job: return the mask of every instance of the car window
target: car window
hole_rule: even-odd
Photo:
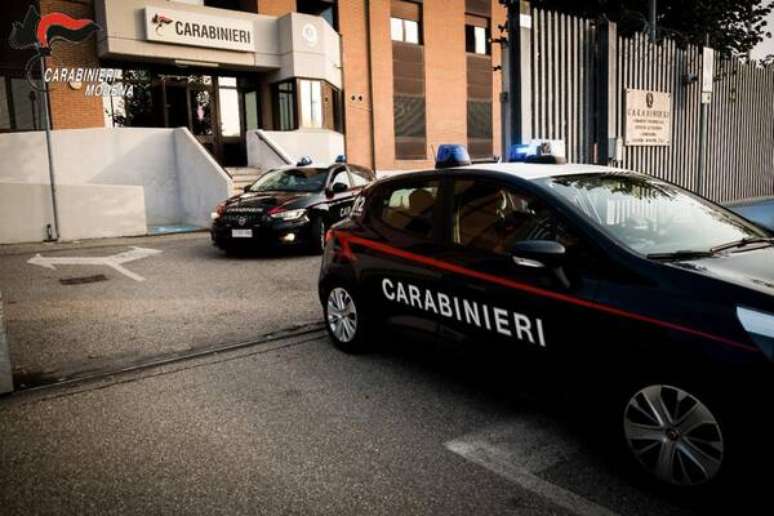
[[[355,187],[364,186],[372,181],[372,176],[369,171],[360,167],[349,165],[350,170],[353,184]]]
[[[438,180],[407,186],[398,186],[385,190],[378,196],[377,217],[381,222],[393,229],[425,239],[431,238],[433,226],[433,211],[438,198],[439,184]]]
[[[337,171],[335,171],[330,184],[333,185],[337,183],[341,183],[347,186],[347,190],[348,189],[352,188],[352,184],[351,184],[349,175],[345,169],[341,169]]]
[[[508,254],[516,243],[527,240],[555,240],[571,248],[579,242],[542,202],[529,195],[511,189],[493,182],[468,180],[454,181],[452,221],[452,239],[455,244],[501,254]]]
[[[250,187],[250,191],[255,192],[278,191],[303,192],[314,192],[322,190],[327,173],[327,169],[315,168],[294,168],[290,169],[279,169],[271,170],[264,174]]]
[[[553,177],[538,181],[552,193],[570,202],[589,220],[631,249],[643,254],[658,253],[668,253],[684,250],[706,251],[715,246],[747,238],[765,238],[765,233],[729,211],[712,204],[678,187],[654,178],[633,174],[616,173],[612,174],[583,174]]]

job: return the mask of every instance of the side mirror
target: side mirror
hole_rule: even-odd
[[[348,186],[347,185],[343,183],[338,182],[333,184],[330,188],[331,193],[335,194],[338,193],[342,193],[348,190]]]
[[[563,264],[566,252],[565,247],[559,242],[547,240],[533,240],[531,241],[521,241],[514,245],[511,251],[512,258],[515,264],[520,266],[536,268],[555,268],[559,267]]]
[[[565,262],[566,250],[564,246],[559,242],[546,240],[535,240],[531,241],[523,241],[514,245],[511,252],[513,262],[518,266],[538,269],[549,268],[558,282],[565,288],[570,288],[570,282],[562,266]]]

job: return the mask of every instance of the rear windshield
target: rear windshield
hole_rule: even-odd
[[[629,248],[642,254],[671,253],[679,251],[706,251],[716,246],[746,238],[759,238],[767,236],[764,232],[729,211],[706,201],[683,189],[651,177],[634,174],[619,173],[615,174],[586,174],[550,177],[538,181],[553,194],[568,201],[581,211],[587,218]]]
[[[258,179],[250,188],[250,192],[282,191],[295,192],[318,192],[323,189],[327,175],[328,168],[293,168],[291,169],[277,169],[269,171]]]

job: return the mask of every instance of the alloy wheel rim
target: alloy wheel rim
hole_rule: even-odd
[[[692,486],[704,484],[716,477],[724,460],[725,444],[719,423],[709,408],[697,398],[683,389],[666,385],[653,385],[640,390],[629,400],[624,413],[624,428],[626,440],[630,450],[641,465],[659,480],[673,485]]]
[[[353,340],[356,334],[358,321],[357,312],[354,301],[350,294],[344,288],[338,287],[331,290],[328,297],[327,306],[327,314],[328,324],[331,331],[336,338],[343,343],[347,343]]]

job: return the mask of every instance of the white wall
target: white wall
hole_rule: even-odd
[[[0,243],[10,243],[45,240],[47,236],[45,228],[47,224],[53,224],[50,189],[49,184],[0,181]]]
[[[212,157],[208,152],[203,152],[199,143],[188,130],[180,130],[175,132],[175,151],[177,162],[179,189],[179,195],[182,220],[191,225],[202,227],[208,227],[211,222],[210,214],[215,206],[220,202],[230,197],[233,186],[231,179]]]
[[[247,157],[248,166],[256,168],[265,171],[295,163],[299,160],[291,156],[270,136],[270,132],[259,130],[247,131],[246,137]]]
[[[259,131],[264,138],[270,140],[272,144],[290,158],[290,163],[295,163],[304,156],[309,156],[314,162],[323,163],[332,163],[339,155],[344,154],[344,136],[340,133],[324,129],[301,129],[292,131]],[[276,154],[270,151],[267,146],[261,143],[255,131],[250,131],[247,136],[248,165],[266,170],[285,164],[277,160]]]
[[[54,153],[55,181],[58,185],[73,184],[133,185],[145,188],[146,216],[148,225],[178,224],[180,208],[179,202],[176,156],[174,150],[174,129],[132,128],[103,129],[57,130],[52,133],[52,146]],[[49,183],[48,161],[44,132],[20,132],[0,135],[0,156],[5,157],[0,164],[0,181],[11,181],[35,183]]]
[[[149,225],[189,224],[205,227],[209,224],[209,214],[216,203],[228,197],[232,181],[190,134],[188,129],[107,128],[103,129],[58,130],[51,133],[60,220],[60,237],[65,240],[97,237],[145,234]],[[0,133],[0,231],[0,243],[41,240],[45,238],[45,226],[53,222],[45,137],[44,132]]]
[[[147,225],[144,188],[139,186],[105,185],[83,184],[85,185],[57,185],[57,196],[60,238],[65,241],[84,239],[147,235]]]

